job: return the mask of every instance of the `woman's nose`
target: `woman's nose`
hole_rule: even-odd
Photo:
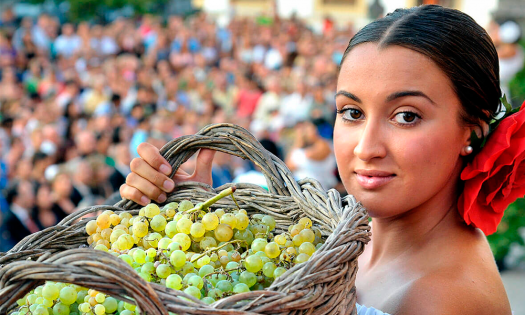
[[[354,155],[363,161],[369,161],[375,158],[384,158],[387,151],[385,145],[384,133],[379,125],[370,123],[364,123],[361,132],[358,137],[358,142],[354,150]]]

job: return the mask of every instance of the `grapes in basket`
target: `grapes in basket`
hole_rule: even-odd
[[[274,280],[296,264],[306,262],[322,244],[321,231],[312,226],[310,218],[301,218],[297,224],[289,226],[288,230],[275,235],[276,221],[271,215],[257,214],[249,216],[245,210],[239,208],[232,210],[211,207],[220,199],[233,194],[235,187],[231,187],[203,203],[195,205],[187,200],[169,203],[161,207],[153,203],[141,208],[137,216],[133,216],[128,212],[115,213],[108,210],[86,224],[87,242],[94,249],[108,252],[118,257],[130,265],[144,280],[182,291],[209,304],[228,296],[239,293],[263,289],[270,286]],[[125,314],[132,311],[140,312],[124,304],[128,309],[109,309],[95,299],[88,298],[81,302],[79,296],[76,307],[77,314]],[[61,305],[71,305],[64,302],[61,297],[48,299],[43,304],[33,301],[36,293],[32,291],[23,302],[24,308],[40,305],[51,308]],[[71,314],[65,311],[61,313],[54,311],[48,314]]]

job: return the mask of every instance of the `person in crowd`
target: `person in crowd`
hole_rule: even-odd
[[[295,140],[293,148],[290,151],[285,161],[297,180],[304,178],[310,178],[317,179],[321,184],[324,189],[334,188],[337,183],[335,174],[336,164],[333,151],[328,141],[320,136],[316,127],[311,121],[305,121],[297,124],[295,128]]]
[[[39,227],[38,226],[31,216],[35,198],[33,185],[28,181],[13,181],[6,190],[6,198],[9,205],[9,210],[3,216],[3,220],[0,228],[1,246],[3,251],[9,249],[25,237],[32,233],[39,231]]]

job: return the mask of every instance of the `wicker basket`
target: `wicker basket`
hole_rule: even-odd
[[[200,148],[209,148],[251,160],[261,168],[267,180],[269,192],[258,186],[247,184],[236,184],[235,197],[240,206],[250,213],[266,213],[276,217],[277,229],[283,229],[304,216],[308,216],[327,238],[323,246],[305,263],[297,265],[288,271],[264,291],[255,291],[234,295],[208,305],[184,293],[142,280],[128,264],[110,254],[87,248],[85,228],[87,222],[97,217],[81,218],[88,214],[108,209],[117,212],[128,211],[135,216],[140,206],[126,199],[112,206],[96,206],[83,209],[71,214],[55,226],[28,236],[7,253],[0,253],[0,314],[4,314],[14,307],[16,302],[32,289],[48,280],[72,283],[91,288],[111,295],[119,299],[137,304],[145,314],[167,314],[171,312],[184,314],[355,314],[356,293],[354,284],[357,270],[357,258],[369,240],[370,232],[366,210],[351,196],[343,200],[336,190],[324,191],[317,181],[309,179],[296,182],[283,162],[263,148],[251,134],[242,128],[231,124],[217,124],[206,127],[195,135],[177,138],[163,147],[160,152],[172,165],[174,172]],[[179,184],[165,203],[187,199],[195,203],[204,201],[217,193],[213,188],[205,184],[192,182]],[[236,208],[232,198],[224,198],[212,207]],[[216,189],[226,189],[229,184]]]

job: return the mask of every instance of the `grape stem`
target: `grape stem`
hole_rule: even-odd
[[[204,210],[209,208],[212,205],[221,199],[227,196],[231,195],[235,192],[236,188],[235,186],[231,186],[231,187],[221,191],[220,193],[213,197],[198,205],[193,208],[186,211],[186,213],[191,213]]]
[[[230,244],[245,242],[244,240],[235,240],[233,241],[227,242],[217,247],[215,247],[208,249],[204,252],[195,258],[193,256],[190,261],[192,263],[203,257],[208,254],[218,250]]]
[[[226,273],[232,271],[238,271],[242,270],[242,268],[241,266],[237,266],[239,267],[227,269],[223,270],[221,270],[214,272],[206,274],[203,278],[216,274],[221,274]]]

